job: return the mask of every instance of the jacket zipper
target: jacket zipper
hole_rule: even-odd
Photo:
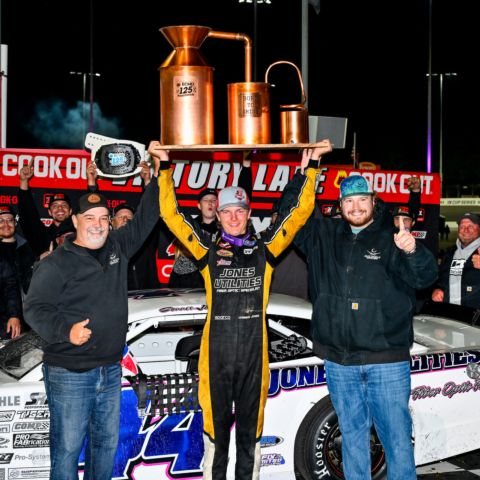
[[[353,251],[356,244],[357,234],[352,233],[353,237],[349,248],[348,260],[346,266],[345,296],[345,303],[343,321],[343,328],[345,339],[345,345],[343,353],[343,358],[345,362],[348,355],[349,349],[349,341],[347,329],[349,314],[349,307],[350,285],[351,282],[350,277],[350,272],[351,262],[353,255]]]

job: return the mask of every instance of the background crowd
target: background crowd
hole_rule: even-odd
[[[19,175],[18,213],[7,205],[0,205],[0,281],[2,338],[17,338],[29,325],[45,340],[43,372],[50,413],[51,478],[76,478],[78,459],[85,437],[91,446],[84,478],[109,478],[118,438],[121,369],[119,364],[127,329],[127,290],[158,287],[157,261],[160,225],[164,220],[174,236],[175,258],[169,286],[207,288],[208,315],[202,339],[203,360],[198,364],[201,383],[199,394],[204,420],[205,470],[222,479],[226,470],[232,414],[237,424],[237,478],[248,478],[259,469],[259,446],[268,378],[268,354],[264,338],[264,310],[270,289],[311,300],[313,351],[324,359],[330,396],[338,416],[343,437],[343,468],[349,478],[357,472],[369,472],[368,441],[371,424],[375,425],[385,451],[389,470],[404,479],[415,478],[409,409],[410,383],[409,349],[413,340],[412,317],[429,300],[480,309],[480,216],[467,212],[458,219],[458,238],[439,263],[430,250],[415,237],[415,226],[421,203],[420,180],[411,176],[409,203],[389,208],[361,176],[350,176],[341,181],[339,202],[325,215],[315,205],[314,187],[321,156],[332,149],[328,139],[304,151],[300,170],[287,185],[272,212],[271,225],[264,232],[255,232],[250,221],[252,184],[251,157],[245,154],[238,185],[221,190],[205,189],[198,196],[198,217],[180,211],[176,200],[168,154],[157,141],[149,147],[153,168],[143,162],[140,173],[144,188],[138,207],[123,203],[110,210],[108,199],[98,190],[96,164],[88,164],[86,192],[74,207],[66,193],[57,193],[48,200],[49,224],[42,223],[28,184],[33,175],[32,165],[23,166]],[[221,279],[229,272],[255,276],[235,281],[250,286],[231,296]],[[232,388],[241,374],[246,389]],[[251,363],[236,363],[235,358],[248,358]],[[248,334],[238,335],[246,325]],[[253,325],[259,331],[251,336]],[[72,407],[79,415],[70,415]],[[352,397],[357,408],[351,409]]]

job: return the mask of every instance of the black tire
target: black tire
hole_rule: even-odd
[[[344,480],[342,467],[341,440],[341,434],[339,429],[338,420],[329,396],[327,396],[314,405],[302,422],[298,431],[295,442],[294,455],[295,473],[297,477],[306,480],[318,480],[325,479]],[[386,471],[385,454],[374,429],[372,428],[371,448],[372,480],[387,479]]]

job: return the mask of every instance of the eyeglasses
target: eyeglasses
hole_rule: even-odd
[[[0,217],[0,225],[2,225],[6,223],[6,224],[10,224],[11,225],[15,224],[15,219],[11,218],[13,219],[1,219]]]

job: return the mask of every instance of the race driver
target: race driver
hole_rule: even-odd
[[[265,313],[275,260],[292,241],[296,233],[307,221],[314,209],[314,191],[320,156],[333,150],[330,141],[324,140],[303,151],[301,165],[304,181],[299,196],[291,195],[284,198],[286,207],[273,227],[257,235],[247,229],[251,212],[249,200],[244,189],[231,186],[220,191],[217,202],[217,217],[222,228],[213,237],[209,236],[179,212],[174,190],[173,173],[168,161],[168,154],[159,142],[150,142],[149,154],[162,160],[159,174],[160,200],[160,215],[172,232],[191,253],[196,260],[205,283],[208,314],[202,337],[199,362],[199,400],[203,412],[204,434],[204,478],[218,480],[226,479],[230,433],[234,420],[236,424],[236,455],[235,480],[258,478],[260,466],[260,445],[269,380],[267,337]]]

